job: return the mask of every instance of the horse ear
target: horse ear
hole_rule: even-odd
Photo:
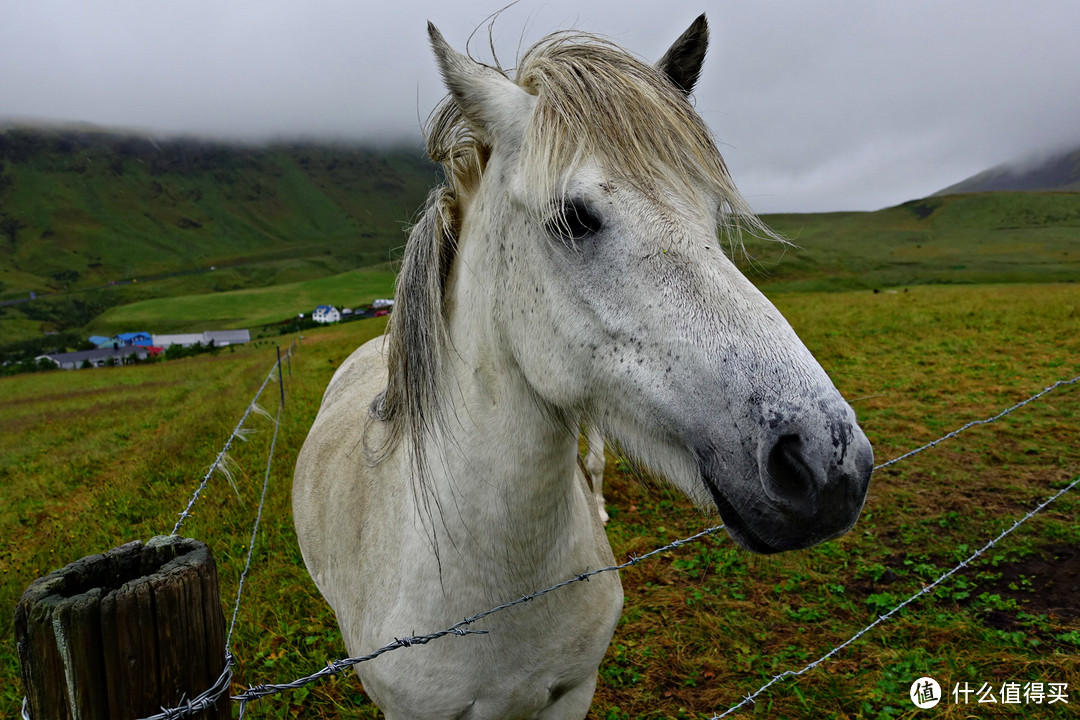
[[[437,28],[429,21],[428,30],[431,44],[446,86],[464,117],[477,129],[491,137],[502,131],[522,128],[535,99],[497,69],[479,63],[451,48]]]
[[[673,44],[656,64],[657,69],[665,73],[675,86],[687,96],[691,94],[698,80],[708,45],[708,25],[704,14],[701,14],[691,25]]]

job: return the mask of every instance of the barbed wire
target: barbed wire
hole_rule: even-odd
[[[769,688],[775,684],[787,679],[800,676],[812,670],[841,651],[890,618],[902,609],[919,598],[932,592],[937,586],[974,561],[1019,527],[1080,483],[1080,475],[1075,480],[1029,512],[958,564],[921,589],[862,629],[857,632],[850,638],[819,658],[797,671],[786,671],[775,676],[756,691],[744,697],[742,701],[732,706],[722,714],[713,716],[712,720],[718,720],[754,701]]]
[[[541,590],[527,594],[467,618],[445,629],[425,635],[398,638],[366,655],[331,662],[321,670],[288,683],[274,684],[263,684],[251,687],[233,699],[243,704],[286,690],[299,688],[323,678],[338,674],[354,666],[374,659],[388,652],[418,645],[423,645],[446,636],[460,636],[476,634],[487,634],[487,630],[472,630],[467,627],[498,612],[521,605],[572,584],[585,581],[600,574],[618,571],[637,564],[654,556],[677,548],[718,532],[724,528],[722,524],[703,530],[692,536],[674,541],[640,556],[632,556],[626,562],[585,572]]]
[[[234,604],[233,612],[226,642],[226,648],[231,647],[232,636],[236,623],[245,581],[250,567],[259,526],[261,522],[274,455],[277,437],[280,427],[280,421],[283,405],[280,403],[274,421],[274,429],[269,450],[260,499],[248,547],[247,555],[244,567],[239,579],[236,598]]]
[[[874,467],[874,471],[890,466],[933,447],[946,440],[955,437],[964,431],[972,427],[992,423],[1021,408],[1060,387],[1074,384],[1080,381],[1080,375],[1070,379],[1060,380],[1045,388],[1041,391],[989,418],[973,421],[933,441],[893,459]]]
[[[401,637],[366,655],[329,662],[323,669],[287,683],[253,685],[231,699],[240,703],[240,717],[244,714],[247,703],[288,690],[302,687],[398,649],[426,644],[442,637],[487,634],[486,630],[473,630],[469,626],[496,613],[520,605],[569,585],[587,580],[602,573],[621,571],[659,554],[673,550],[719,532],[725,526],[721,523],[638,556],[632,555],[626,562],[582,573],[550,587],[523,596],[467,618],[446,629],[424,635]],[[720,715],[714,716],[712,720],[717,720],[752,702],[769,688],[785,679],[805,674],[832,657],[917,599],[933,591],[936,587],[984,553],[998,542],[1080,483],[1079,477],[1070,484],[1041,504],[959,564],[836,647],[800,670],[781,673]],[[1041,391],[989,418],[973,421],[931,442],[874,467],[875,471],[888,467],[931,448],[973,427],[994,422],[1060,387],[1080,382],[1078,377],[1056,382]],[[233,657],[226,647],[226,668],[214,686],[193,700],[144,720],[171,720],[193,714],[209,707],[225,692],[231,682]],[[224,456],[279,364],[276,362],[221,452],[199,486],[174,529],[175,534]],[[250,564],[252,550],[262,510],[273,451],[272,440],[271,453],[246,565],[242,573],[227,646],[231,641],[244,581]],[[22,710],[24,720],[30,720],[25,697]],[[275,428],[275,440],[281,411],[279,407]],[[285,358],[293,351],[291,346]]]
[[[286,683],[251,686],[241,694],[233,696],[233,700],[241,702],[243,708],[246,703],[291,689],[297,689],[318,680],[338,674],[351,667],[374,659],[388,652],[402,648],[425,644],[439,638],[452,635],[483,634],[484,631],[464,631],[466,627],[497,612],[526,603],[533,599],[602,573],[622,570],[654,556],[696,541],[720,531],[725,526],[721,523],[686,538],[678,540],[640,556],[633,556],[624,563],[586,572],[542,590],[529,594],[466,619],[444,630],[426,635],[398,638],[367,655],[329,662],[324,668],[311,674]],[[1059,387],[1080,382],[1080,376],[1071,379],[1059,381],[990,418],[971,422],[934,441],[878,466],[874,470],[889,466],[926,450],[973,427],[993,422],[1043,396]],[[1042,506],[1031,513],[1037,513]]]
[[[272,378],[275,371],[279,366],[280,360],[275,362],[252,400],[247,407],[241,418],[228,438],[224,446],[211,465],[183,511],[182,510],[170,535],[177,535],[182,525],[190,515],[193,508],[215,471],[222,466],[234,440],[241,435],[242,429],[247,419],[256,406],[258,400],[266,386]]]
[[[163,709],[161,713],[139,720],[171,720],[184,717],[214,706],[230,689],[233,673],[234,658],[231,653],[232,639],[238,616],[245,582],[249,571],[266,498],[280,424],[281,415],[284,404],[279,403],[276,415],[273,419],[274,427],[268,454],[260,498],[248,546],[245,563],[240,575],[231,620],[226,639],[224,665],[221,675],[212,687],[188,704],[181,702],[177,708]],[[281,374],[281,361],[280,357],[267,378],[273,377],[275,369],[279,374],[279,381],[283,381]],[[265,381],[256,396],[256,400],[266,385]],[[286,356],[292,353],[291,346]]]

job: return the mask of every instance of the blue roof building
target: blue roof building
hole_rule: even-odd
[[[129,332],[127,333],[121,333],[113,337],[112,341],[116,343],[120,346],[133,346],[148,347],[153,345],[152,334],[145,332]]]

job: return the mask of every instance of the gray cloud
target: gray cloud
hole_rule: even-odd
[[[518,50],[552,30],[571,26],[608,35],[638,54],[654,59],[701,10],[708,12],[714,41],[697,94],[697,107],[715,131],[740,187],[759,211],[872,209],[925,195],[996,163],[1080,140],[1080,44],[1075,41],[1080,5],[1071,0],[1027,2],[798,2],[627,2],[623,0],[525,2],[506,10],[494,28],[495,48],[504,64],[511,65]],[[194,134],[258,140],[279,137],[418,141],[420,121],[444,93],[426,45],[425,21],[431,18],[458,47],[497,5],[466,0],[451,4],[419,0],[377,3],[334,0],[303,2],[276,0],[71,2],[5,2],[0,32],[0,117],[83,122],[142,129],[161,134]],[[488,50],[484,29],[473,38],[472,49],[481,58]]]

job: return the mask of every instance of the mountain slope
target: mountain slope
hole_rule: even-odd
[[[391,249],[403,244],[402,226],[412,218],[437,174],[418,148],[379,150],[355,147],[301,144],[248,147],[187,140],[159,141],[150,138],[67,130],[9,129],[0,133],[0,300],[97,287],[132,279],[232,266],[220,289],[317,277],[387,260]]]
[[[937,196],[964,193],[1000,191],[1080,191],[1080,146],[1072,149],[1022,163],[1007,163],[982,172],[937,192]]]

